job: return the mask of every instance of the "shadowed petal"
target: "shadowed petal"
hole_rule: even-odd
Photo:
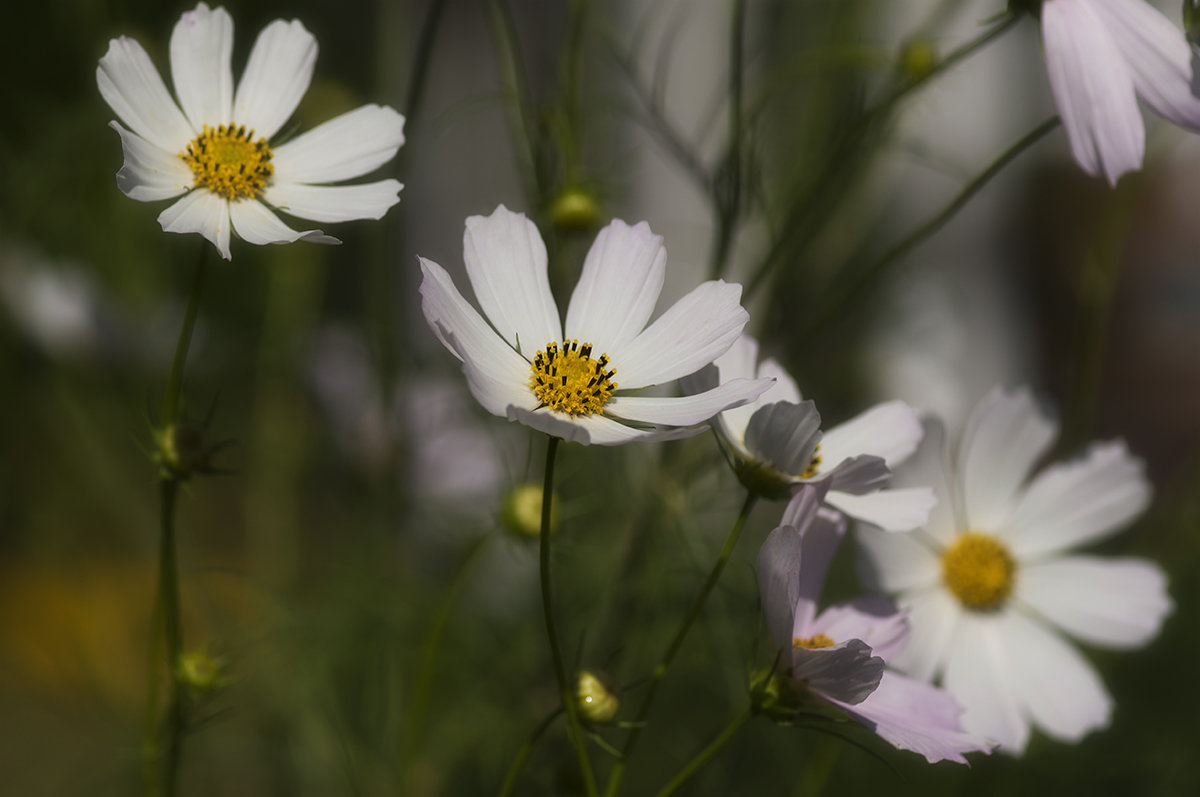
[[[199,233],[216,246],[222,257],[227,260],[231,259],[229,244],[230,236],[229,202],[225,199],[203,189],[195,189],[170,206],[159,215],[158,220],[164,231],[176,233]]]
[[[193,179],[192,171],[182,159],[159,148],[114,121],[109,125],[120,134],[125,161],[116,176],[117,186],[126,196],[139,201],[151,201],[175,197],[192,187]]]

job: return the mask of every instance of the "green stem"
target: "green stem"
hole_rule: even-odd
[[[490,535],[482,535],[473,541],[462,558],[451,583],[442,601],[422,647],[422,656],[400,754],[399,776],[397,780],[402,794],[409,794],[407,776],[414,758],[419,749],[432,692],[432,684],[437,671],[437,663],[443,637],[455,604],[479,555],[490,539]]]
[[[165,727],[165,752],[162,776],[162,795],[172,797],[177,793],[179,767],[181,759],[184,725],[182,685],[179,678],[178,667],[182,652],[182,642],[178,564],[174,523],[174,511],[178,482],[172,479],[161,481],[161,527],[162,533],[159,568],[159,592],[162,600],[165,660],[168,676],[169,694]]]
[[[716,240],[710,265],[710,279],[718,279],[725,270],[741,209],[743,104],[745,0],[733,0],[733,7],[730,48],[730,79],[729,142],[725,160],[724,180],[717,180],[713,187],[717,218]]]
[[[738,539],[746,521],[757,499],[753,493],[748,493],[741,509],[709,574],[691,608],[652,674],[646,694],[632,723],[632,728],[622,749],[621,758],[615,766],[609,780],[605,795],[611,797],[618,793],[627,763],[636,744],[659,687],[677,653],[719,579]]]
[[[542,734],[557,717],[564,711],[561,706],[556,708],[551,712],[536,726],[518,752],[508,770],[497,797],[508,797],[515,786],[517,778],[532,751],[533,747]]]
[[[857,274],[842,291],[823,304],[823,309],[802,338],[811,335],[842,315],[890,266],[901,259],[917,246],[935,233],[952,218],[993,178],[1021,154],[1062,123],[1056,115],[1043,122],[1009,147],[986,168],[968,183],[941,211],[911,232]]]
[[[540,582],[543,612],[547,635],[562,706],[566,711],[568,722],[568,734],[577,754],[588,797],[596,797],[597,792],[594,777],[582,734],[576,703],[568,680],[554,618],[551,582],[551,546],[550,525],[555,457],[559,439],[553,436],[548,436],[547,452],[544,479],[540,537]]]
[[[665,797],[672,794],[703,766],[714,755],[728,742],[729,742],[752,717],[752,710],[746,708],[732,719],[716,738],[699,753],[670,781],[657,793],[657,797]]]
[[[182,377],[198,310],[208,256],[208,245],[205,241],[199,257],[183,323],[170,370],[164,402],[162,423],[165,427],[173,424],[179,420],[180,400],[182,389]]]

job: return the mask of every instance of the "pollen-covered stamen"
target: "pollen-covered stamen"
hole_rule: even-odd
[[[593,346],[589,343],[579,344],[577,340],[562,342],[562,348],[554,341],[536,354],[531,365],[530,387],[541,402],[553,409],[572,415],[590,415],[600,412],[618,387],[612,379],[616,369],[609,369],[609,357],[602,353],[596,360],[591,357]]]
[[[809,464],[800,476],[801,479],[809,479],[813,478],[817,475],[820,466],[822,462],[822,458],[820,454],[820,444],[818,444],[814,450],[812,458]]]
[[[823,633],[819,633],[809,638],[797,637],[793,639],[793,649],[818,649],[832,647],[835,643],[833,639]]]
[[[205,124],[202,133],[190,142],[180,156],[190,167],[194,176],[196,187],[204,188],[229,200],[247,199],[257,197],[273,174],[272,152],[264,137],[254,141],[254,131],[231,123],[214,128]]]
[[[942,571],[945,584],[965,608],[980,611],[997,609],[1009,596],[1014,586],[1016,563],[1003,544],[990,535],[973,532],[967,532],[960,535],[942,554]]]

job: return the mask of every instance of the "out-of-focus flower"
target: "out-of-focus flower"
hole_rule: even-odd
[[[487,320],[458,292],[444,268],[422,257],[422,309],[429,324],[445,347],[461,361],[473,396],[492,414],[517,421],[554,436],[587,444],[612,445],[638,440],[678,438],[699,432],[699,425],[723,410],[752,400],[770,385],[767,381],[737,380],[702,393],[678,397],[626,395],[630,392],[672,381],[704,367],[731,345],[749,318],[739,303],[741,286],[720,281],[704,282],[646,327],[662,287],[666,258],[661,236],[654,235],[644,221],[632,227],[617,219],[601,230],[587,256],[563,325],[548,283],[546,250],[535,224],[501,205],[492,215],[468,217],[464,237],[464,257],[468,278]]]
[[[580,714],[585,721],[597,724],[605,724],[613,721],[618,714],[621,702],[616,688],[610,683],[608,678],[589,670],[584,670],[578,674],[575,684],[575,695]]]
[[[537,539],[541,531],[541,517],[544,504],[543,498],[544,490],[542,484],[524,483],[513,486],[504,497],[500,511],[499,521],[503,529],[518,538]],[[550,520],[549,529],[552,533],[558,525],[558,497],[552,494],[550,504]]]
[[[115,331],[106,327],[114,325],[111,311],[88,271],[80,263],[56,262],[37,250],[16,244],[0,245],[0,300],[20,331],[32,341],[53,355],[67,356],[92,354],[103,348]]]
[[[1032,724],[1058,740],[1075,741],[1109,721],[1113,703],[1095,671],[1063,635],[1106,648],[1140,647],[1154,637],[1172,607],[1159,566],[1134,558],[1108,559],[1067,553],[1074,547],[1111,535],[1143,511],[1151,497],[1141,466],[1121,441],[1094,444],[1081,459],[1049,466],[1030,479],[1031,469],[1053,442],[1058,427],[1038,411],[1028,390],[992,392],[973,412],[961,445],[953,482],[946,475],[941,427],[932,423],[912,468],[901,474],[904,479],[934,486],[941,499],[923,532],[885,535],[869,529],[860,529],[865,574],[879,589],[899,595],[900,605],[908,610],[914,640],[894,661],[897,666],[921,680],[939,679],[964,707],[963,726],[1017,754],[1026,747]]]
[[[919,444],[922,431],[916,412],[901,401],[886,402],[824,433],[820,432],[820,417],[812,401],[803,401],[796,383],[773,358],[758,363],[758,343],[745,334],[712,363],[715,367],[691,380],[697,386],[756,378],[774,378],[774,384],[753,402],[723,412],[712,421],[742,483],[752,491],[770,498],[786,498],[803,484],[829,481],[825,502],[847,515],[890,531],[909,530],[925,522],[935,499],[929,488],[881,489],[890,478],[890,467],[909,457]]]
[[[832,706],[865,725],[895,747],[919,753],[931,763],[945,759],[966,764],[964,753],[989,749],[959,725],[960,707],[946,691],[885,670],[885,663],[904,648],[910,634],[903,615],[885,600],[866,598],[818,611],[817,603],[830,562],[845,532],[846,518],[821,507],[821,486],[804,486],[789,503],[780,526],[770,534],[759,552],[756,569],[760,594],[771,635],[780,652],[774,671],[755,696],[758,709],[778,720],[798,719],[816,700]]]
[[[1123,173],[1141,168],[1145,142],[1144,124],[1138,106],[1138,97],[1173,123],[1192,130],[1200,130],[1200,100],[1194,92],[1196,58],[1183,32],[1144,0],[1046,0],[1041,5],[1042,32],[1049,82],[1076,162],[1090,175],[1104,177],[1113,185]]]
[[[301,239],[326,243],[339,242],[318,230],[294,231],[269,210],[269,206],[300,218],[326,223],[380,217],[397,201],[401,185],[394,179],[349,186],[325,185],[365,175],[391,159],[403,142],[403,117],[391,108],[365,104],[283,144],[271,146],[268,142],[291,116],[309,85],[317,53],[317,42],[299,21],[274,20],[259,34],[235,92],[231,68],[233,24],[227,11],[201,3],[181,16],[170,38],[170,60],[177,105],[141,44],[125,36],[112,40],[96,71],[102,97],[129,129],[114,121],[110,124],[120,135],[126,162],[116,176],[119,189],[133,199],[146,202],[184,196],[161,213],[158,219],[165,232],[199,233],[215,245],[223,258],[230,259],[230,229],[251,244],[288,243]]]

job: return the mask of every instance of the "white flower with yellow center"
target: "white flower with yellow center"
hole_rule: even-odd
[[[770,498],[787,498],[804,484],[829,481],[825,503],[851,517],[891,531],[908,531],[924,523],[935,500],[930,488],[886,489],[891,467],[907,459],[916,449],[923,433],[916,411],[901,401],[883,403],[822,433],[820,417],[812,401],[803,401],[795,380],[771,357],[758,363],[758,342],[744,334],[707,371],[688,381],[697,387],[755,377],[775,380],[754,402],[723,412],[712,423],[738,474],[748,488]]]
[[[749,318],[739,303],[741,286],[718,281],[702,283],[646,327],[657,301],[665,274],[666,253],[660,236],[654,235],[645,222],[632,226],[616,220],[600,231],[587,256],[563,324],[548,283],[546,249],[534,223],[500,205],[492,215],[468,217],[464,237],[465,271],[486,319],[459,293],[444,268],[422,257],[422,310],[433,331],[462,363],[472,394],[488,411],[564,439],[608,446],[638,439],[665,439],[697,434],[714,414],[753,399],[770,385],[769,380],[741,380],[695,395],[672,397],[628,395],[647,387],[668,383],[707,365],[731,345]]]
[[[908,610],[913,639],[890,663],[922,680],[940,680],[964,707],[963,727],[1017,754],[1025,748],[1033,725],[1058,740],[1075,741],[1109,722],[1113,702],[1094,670],[1064,635],[1104,648],[1135,648],[1153,639],[1172,607],[1160,567],[1136,558],[1106,558],[1069,554],[1072,548],[1113,534],[1143,511],[1151,498],[1141,465],[1120,441],[1093,444],[1081,459],[1048,466],[1030,479],[1031,470],[1056,438],[1057,426],[1038,411],[1028,390],[991,393],[973,412],[962,441],[953,481],[947,478],[940,425],[931,424],[912,468],[898,475],[906,481],[934,485],[940,500],[923,532],[884,534],[860,528],[864,573],[879,589],[898,594],[899,603]]]
[[[339,243],[319,230],[293,231],[267,207],[319,223],[381,218],[397,201],[401,185],[394,179],[348,186],[325,185],[367,174],[392,158],[403,143],[403,117],[391,108],[368,104],[335,118],[281,145],[268,143],[295,110],[309,85],[317,53],[316,39],[297,21],[276,20],[262,30],[254,45],[241,80],[234,91],[231,67],[233,23],[227,11],[201,3],[181,17],[171,36],[169,52],[177,105],[143,47],[128,37],[113,38],[97,69],[97,82],[103,98],[127,127],[113,120],[126,159],[116,178],[119,189],[133,199],[150,202],[184,195],[157,218],[165,232],[199,233],[215,245],[223,258],[230,259],[230,230],[251,244],[288,243],[301,239],[325,243]]]

